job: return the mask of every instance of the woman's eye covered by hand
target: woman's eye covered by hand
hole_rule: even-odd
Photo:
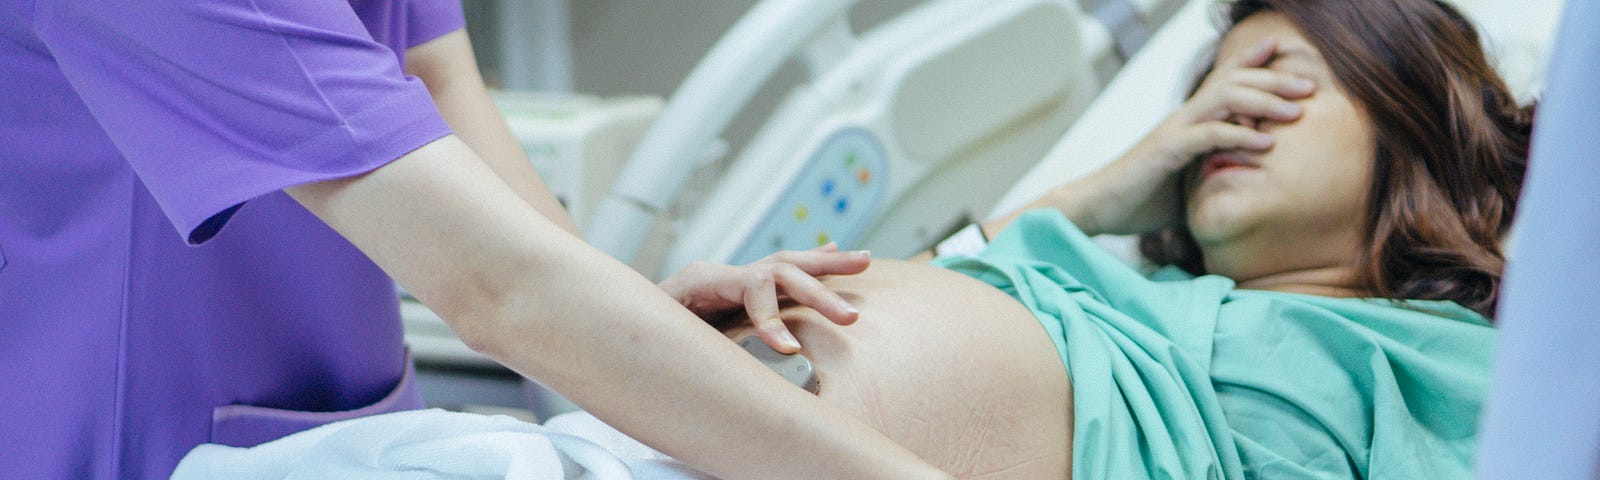
[[[1180,168],[1204,153],[1235,150],[1261,152],[1274,146],[1274,138],[1260,127],[1264,122],[1283,123],[1296,121],[1304,111],[1298,101],[1314,95],[1317,85],[1312,81],[1292,73],[1268,67],[1278,53],[1276,39],[1264,38],[1250,48],[1219,60],[1197,90],[1178,111],[1153,132],[1152,136],[1166,157],[1169,167]]]
[[[838,325],[852,324],[859,316],[857,310],[839,295],[820,282],[819,277],[829,275],[846,275],[860,273],[870,265],[870,254],[864,251],[840,252],[835,244],[831,243],[808,251],[782,251],[746,265],[740,266],[695,262],[661,283],[661,287],[686,307],[709,322],[720,316],[736,313],[741,307],[756,326],[758,334],[766,344],[783,353],[797,353],[801,346],[778,315],[780,301],[785,298],[814,309]]]
[[[1316,89],[1316,83],[1301,76],[1268,66],[1278,54],[1275,40],[1267,37],[1250,49],[1218,62],[1197,91],[1185,104],[1185,109],[1191,114],[1190,122],[1222,121],[1244,126],[1252,126],[1260,120],[1293,121],[1302,113],[1302,107],[1294,101],[1312,96]]]
[[[1269,66],[1278,55],[1278,44],[1274,38],[1264,38],[1243,51],[1229,54],[1217,61],[1196,92],[1116,161],[1077,183],[1077,203],[1085,205],[1074,220],[1095,233],[1139,234],[1172,226],[1182,222],[1178,176],[1198,158],[1210,152],[1240,151],[1263,152],[1272,148],[1275,141],[1269,130],[1260,128],[1264,122],[1292,122],[1299,118],[1303,108],[1296,102],[1314,95],[1317,86],[1304,78]]]

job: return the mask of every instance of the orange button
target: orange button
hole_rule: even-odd
[[[856,175],[857,179],[861,184],[865,184],[869,183],[872,177],[871,171],[867,169],[863,168],[858,170]]]

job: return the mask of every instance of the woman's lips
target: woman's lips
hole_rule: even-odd
[[[1237,153],[1233,152],[1220,152],[1208,156],[1203,159],[1200,176],[1202,180],[1206,179],[1214,174],[1228,169],[1243,168],[1253,169],[1261,167],[1257,163],[1252,161]]]

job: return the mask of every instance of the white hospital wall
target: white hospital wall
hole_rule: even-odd
[[[757,0],[567,0],[570,15],[571,85],[574,93],[602,96],[651,95],[668,98],[713,45]],[[500,44],[500,15],[511,10],[502,4],[527,0],[465,0],[468,26],[487,81],[499,85],[504,77],[502,60],[508,55],[536,54]],[[779,70],[724,133],[734,151],[744,144],[781,98],[784,91],[801,81],[801,69],[793,63]],[[877,24],[923,1],[918,0],[866,0],[851,9],[850,22],[858,29]]]

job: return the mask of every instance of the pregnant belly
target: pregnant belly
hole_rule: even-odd
[[[1024,306],[999,290],[963,275],[928,265],[875,259],[872,268],[860,275],[829,278],[824,282],[861,310],[856,325],[836,326],[808,307],[786,307],[782,316],[804,346],[802,353],[813,361],[821,384],[820,396],[837,404],[932,463],[961,478],[1067,479],[1070,472],[1072,400],[1067,374],[1044,330]],[[753,330],[743,325],[726,333],[735,339]]]

